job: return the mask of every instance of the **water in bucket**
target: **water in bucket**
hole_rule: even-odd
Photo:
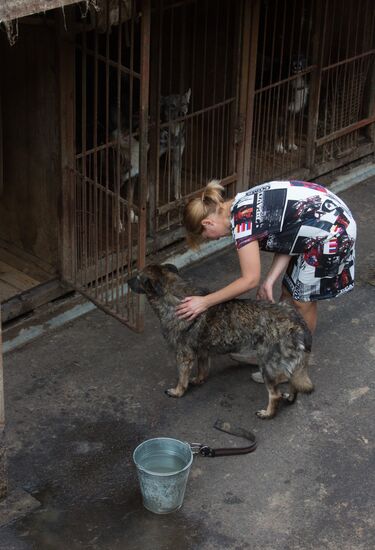
[[[144,505],[150,511],[160,514],[169,513],[177,510],[182,506],[188,477],[193,459],[192,451],[189,444],[172,438],[156,438],[145,441],[136,448],[133,454],[133,459],[136,466]]]

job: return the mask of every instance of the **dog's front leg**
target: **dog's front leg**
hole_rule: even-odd
[[[209,374],[210,364],[210,359],[208,353],[200,351],[198,355],[198,362],[197,366],[198,370],[197,372],[197,376],[192,378],[190,382],[193,385],[200,385],[204,383],[207,379]]]
[[[195,363],[196,358],[195,354],[192,350],[184,348],[177,350],[176,355],[177,366],[179,377],[178,382],[176,387],[166,390],[166,394],[172,397],[182,397],[187,389],[189,382],[189,378]]]
[[[282,398],[281,393],[274,382],[268,379],[267,380],[267,376],[264,376],[264,380],[268,391],[269,397],[267,409],[260,410],[256,412],[257,416],[262,419],[269,419],[273,418],[276,414],[279,403]]]
[[[288,134],[288,150],[290,151],[294,151],[298,149],[298,147],[295,143],[295,130],[296,118],[296,114],[293,110],[293,112],[289,113]]]

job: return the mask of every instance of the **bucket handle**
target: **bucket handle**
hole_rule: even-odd
[[[257,442],[254,433],[239,427],[232,428],[231,424],[229,422],[218,419],[214,424],[214,428],[229,434],[244,438],[251,442],[250,446],[242,447],[218,448],[214,449],[205,444],[195,443],[191,443],[190,446],[193,454],[199,454],[205,457],[215,457],[237,455],[247,454],[256,450]]]

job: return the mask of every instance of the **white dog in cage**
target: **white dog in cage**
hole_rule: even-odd
[[[297,76],[292,81],[290,85],[290,93],[288,96],[286,105],[283,107],[284,111],[282,114],[281,127],[287,126],[286,132],[284,129],[284,134],[287,133],[287,144],[284,143],[284,139],[281,137],[278,138],[275,149],[277,153],[287,153],[287,151],[295,151],[299,149],[295,142],[295,126],[300,122],[296,120],[296,116],[302,114],[307,104],[309,89],[308,83],[305,75],[300,74],[306,67],[306,59],[302,56],[294,56],[292,59],[292,74]]]

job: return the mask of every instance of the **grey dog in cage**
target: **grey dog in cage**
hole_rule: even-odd
[[[180,119],[187,115],[191,96],[191,88],[185,94],[174,94],[160,97],[160,116],[162,126],[160,130],[159,143],[159,157],[167,153],[171,154],[169,162],[171,171],[172,181],[174,185],[174,195],[176,200],[181,198],[182,194],[181,190],[182,176],[182,159],[185,147],[185,122]],[[112,140],[119,141],[121,158],[121,187],[129,180],[131,184],[130,193],[130,200],[133,204],[134,186],[134,177],[138,176],[139,172],[140,150],[140,143],[134,136],[129,134],[127,117],[130,115],[125,112],[122,117],[121,124],[121,129],[119,132],[115,106],[113,106],[111,114],[113,129],[111,133]],[[137,117],[134,114],[133,119],[134,128],[138,128]],[[137,217],[131,209],[131,221],[138,221]]]
[[[259,418],[268,419],[275,416],[279,402],[283,399],[290,403],[294,402],[298,392],[309,393],[313,391],[313,385],[307,373],[308,357],[311,347],[311,334],[302,318],[291,305],[285,303],[277,304],[265,301],[249,300],[232,300],[212,307],[192,321],[181,319],[176,316],[175,309],[181,299],[190,295],[207,294],[204,290],[195,288],[180,276],[177,269],[171,264],[148,266],[128,283],[133,292],[146,294],[149,303],[160,320],[163,336],[175,352],[179,377],[177,386],[165,391],[171,397],[182,397],[190,384],[198,385],[204,383],[208,377],[209,367],[209,355],[214,354],[225,354],[239,351],[250,344],[255,351],[260,369],[263,375],[269,398],[267,408],[256,413]],[[289,392],[283,394],[277,386],[283,382],[289,382]],[[197,365],[197,376],[189,379],[195,365]]]

